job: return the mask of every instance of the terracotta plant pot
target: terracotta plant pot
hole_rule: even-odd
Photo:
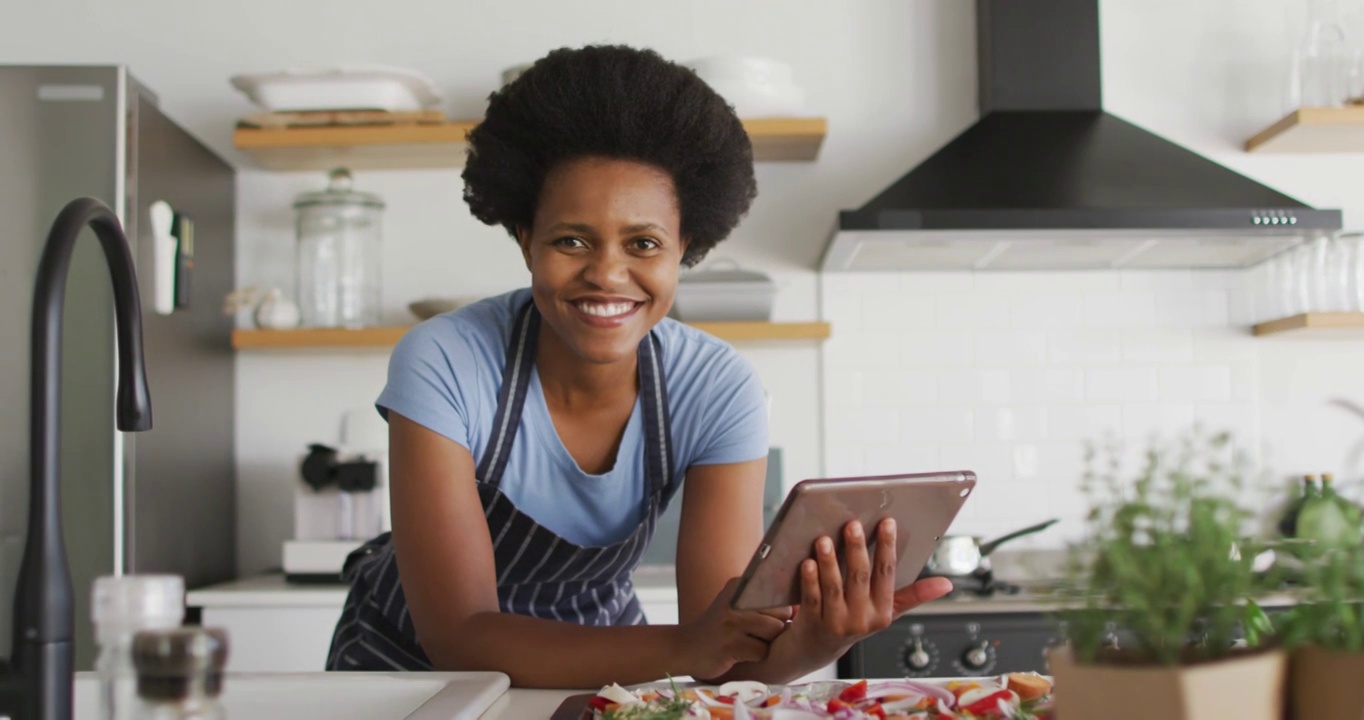
[[[1293,718],[1317,720],[1359,720],[1364,717],[1364,653],[1335,652],[1312,646],[1297,649],[1291,658],[1290,693]]]
[[[1061,718],[1104,718],[1110,720],[1161,718],[1171,720],[1205,720],[1211,718],[1236,718],[1240,720],[1281,720],[1285,702],[1287,654],[1279,649],[1254,651],[1224,659],[1177,666],[1161,666],[1134,664],[1077,664],[1068,646],[1061,646],[1049,653],[1050,670],[1055,680],[1056,715]]]

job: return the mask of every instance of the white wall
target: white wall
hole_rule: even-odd
[[[829,318],[837,337],[824,348],[780,346],[748,350],[774,397],[773,441],[786,449],[787,482],[821,473],[881,466],[975,466],[994,489],[976,497],[961,527],[989,534],[1053,512],[1076,519],[1073,479],[1082,434],[1114,422],[1125,434],[1193,415],[1229,419],[1269,440],[1266,456],[1287,472],[1342,468],[1346,445],[1361,434],[1350,420],[1320,403],[1334,392],[1364,398],[1363,352],[1354,345],[1248,340],[1235,312],[1237,276],[1090,274],[1056,277],[818,276],[812,271],[838,209],[855,207],[969,124],[975,116],[973,3],[957,0],[590,2],[385,3],[381,14],[357,0],[191,4],[146,0],[105,3],[70,1],[26,4],[0,24],[0,62],[128,62],[172,114],[214,148],[246,167],[230,145],[231,124],[251,107],[226,84],[231,73],[364,61],[412,67],[429,74],[449,98],[445,110],[455,116],[478,115],[502,68],[539,56],[552,47],[604,40],[649,45],[678,60],[719,52],[770,55],[793,65],[816,111],[829,117],[830,133],[817,163],[759,166],[760,196],[751,215],[720,253],[774,272],[785,285],[777,311],[783,319]],[[1360,156],[1260,157],[1239,152],[1241,141],[1279,116],[1284,18],[1289,0],[1102,0],[1105,100],[1110,110],[1312,204],[1345,208],[1347,223],[1364,223],[1364,158]],[[383,381],[384,354],[242,354],[239,373],[240,567],[246,573],[277,563],[279,542],[288,534],[294,455],[310,441],[335,441],[341,411],[370,404]],[[457,171],[359,173],[356,185],[386,196],[385,304],[391,320],[403,320],[404,303],[426,294],[485,294],[513,287],[526,277],[506,236],[471,220],[461,200]],[[322,176],[243,172],[239,178],[239,273],[243,283],[289,284],[292,262],[291,198],[324,182]],[[1056,398],[1026,399],[1037,374],[1071,381]],[[1198,327],[1165,323],[1184,300],[1199,307]],[[932,361],[934,341],[956,341],[960,357]],[[1037,538],[1037,545],[1059,542],[1061,531]],[[1057,309],[1026,315],[1028,302]],[[1012,434],[1001,432],[1001,418],[1012,416]],[[1127,396],[1129,385],[1155,391]]]

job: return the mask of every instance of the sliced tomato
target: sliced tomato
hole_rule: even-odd
[[[838,712],[839,710],[852,709],[852,706],[845,702],[835,698],[828,701],[826,708],[827,712],[831,714]]]
[[[717,696],[715,699],[720,703],[732,705],[735,704],[735,698],[730,696]]]
[[[883,720],[887,720],[887,715],[884,709],[880,703],[874,703],[868,707],[863,708],[863,712]]]
[[[838,699],[847,703],[856,703],[866,698],[868,687],[868,681],[864,679],[856,683],[847,687],[839,694]]]
[[[589,701],[589,706],[595,710],[604,710],[612,702],[608,699],[599,695],[592,697]]]

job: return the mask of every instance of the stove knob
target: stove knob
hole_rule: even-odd
[[[909,668],[914,671],[921,671],[926,669],[930,666],[932,658],[923,646],[923,642],[921,638],[916,638],[912,648],[906,657],[906,662]]]
[[[979,671],[986,667],[991,661],[989,644],[988,641],[980,641],[979,644],[973,646],[963,653],[961,661],[963,666],[968,669],[974,671]]]
[[[937,649],[932,642],[916,635],[904,648],[899,659],[900,668],[908,677],[926,677],[933,673],[938,661],[938,654]]]

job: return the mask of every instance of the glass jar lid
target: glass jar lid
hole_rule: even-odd
[[[352,190],[353,177],[347,168],[334,168],[328,174],[329,181],[326,190],[303,193],[297,196],[294,203],[294,208],[300,208],[321,205],[347,205],[372,207],[381,209],[385,206],[381,197],[375,194]]]

